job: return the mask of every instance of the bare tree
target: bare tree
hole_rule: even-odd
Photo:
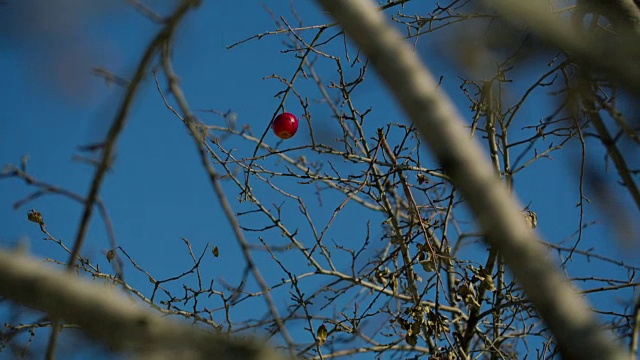
[[[27,214],[48,239],[69,253],[70,259],[51,261],[119,289],[153,311],[138,308],[127,313],[128,300],[103,295],[74,277],[49,274],[24,258],[0,253],[0,295],[49,314],[33,322],[7,321],[1,341],[5,351],[25,349],[23,334],[29,333],[27,346],[41,327],[53,327],[47,350],[51,359],[58,343],[57,334],[76,324],[115,350],[136,351],[147,357],[208,357],[213,353],[245,358],[269,358],[277,356],[260,346],[228,339],[225,334],[265,336],[287,356],[318,359],[355,356],[390,358],[467,359],[569,358],[625,359],[637,352],[640,306],[635,294],[637,265],[603,255],[596,248],[582,246],[592,227],[584,214],[593,196],[623,240],[638,241],[632,220],[640,210],[637,184],[640,123],[633,116],[640,87],[640,11],[632,1],[537,4],[503,0],[489,0],[479,3],[453,0],[443,4],[419,1],[392,1],[376,5],[367,0],[319,1],[338,23],[306,24],[293,7],[290,16],[272,14],[276,28],[230,45],[230,50],[264,37],[282,37],[284,50],[299,61],[289,74],[271,77],[282,85],[272,119],[287,109],[300,108],[300,135],[309,141],[295,148],[267,137],[270,127],[250,128],[233,111],[194,111],[173,67],[173,34],[183,17],[199,3],[185,0],[165,19],[137,1],[130,2],[148,17],[163,24],[140,61],[134,76],[126,81],[101,68],[96,73],[125,87],[127,92],[103,144],[90,191],[85,197],[32,177],[25,158],[19,166],[6,166],[1,177],[22,179],[36,190],[14,205],[20,207],[42,195],[54,193],[79,201],[85,212],[71,248],[46,228],[44,214],[34,209]],[[160,280],[142,268],[115,239],[103,260],[80,256],[94,208],[110,223],[98,194],[139,85],[148,76],[155,81],[159,106],[164,106],[188,129],[215,195],[242,251],[243,276],[241,282],[214,284],[204,264],[220,254],[214,244],[195,250],[189,240],[182,239],[194,265],[178,276]],[[525,170],[559,154],[571,153],[574,143],[578,148],[577,222],[568,241],[544,241],[537,233],[538,213],[516,201],[517,182],[536,175]],[[375,84],[370,71],[375,69],[412,122],[390,119],[358,96]],[[418,58],[433,59],[436,47],[451,61],[466,109],[456,109],[443,90],[443,76],[431,75]],[[610,301],[593,312],[587,302],[597,293],[624,298],[622,306]],[[616,172],[603,172],[586,150],[599,147]],[[124,278],[147,276],[155,287],[151,294],[135,289]],[[553,99],[533,113],[522,114],[541,95]],[[188,327],[157,319],[160,315],[188,319],[195,325]],[[243,316],[236,309],[246,306],[263,309],[262,317]],[[217,298],[219,308],[203,306],[202,298]],[[587,271],[571,259],[593,261]],[[104,260],[114,265],[110,272],[98,266]],[[86,302],[103,304],[92,314]],[[528,82],[525,71],[536,79]]]

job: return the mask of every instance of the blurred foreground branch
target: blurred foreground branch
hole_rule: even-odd
[[[516,27],[526,26],[531,32],[547,43],[554,45],[567,52],[569,56],[582,65],[594,69],[605,71],[611,77],[636,93],[640,92],[640,51],[637,44],[640,39],[640,11],[632,4],[628,6],[631,1],[616,1],[592,8],[582,9],[586,5],[580,4],[573,15],[572,22],[549,10],[549,6],[541,2],[524,2],[509,0],[485,0],[484,3],[494,9],[506,20]],[[622,36],[606,40],[582,29],[583,14],[594,11],[600,11],[609,16],[608,20],[616,27]]]
[[[158,313],[145,309],[129,299],[119,294],[107,284],[103,285],[81,280],[78,276],[60,271],[44,266],[37,260],[5,251],[0,251],[0,296],[8,298],[14,301],[47,312],[52,319],[63,319],[68,322],[80,325],[89,336],[102,341],[114,350],[126,352],[135,352],[143,358],[164,359],[186,358],[193,359],[250,359],[273,360],[282,358],[262,344],[245,340],[236,340],[221,334],[216,334],[161,317]]]

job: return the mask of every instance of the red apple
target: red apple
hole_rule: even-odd
[[[298,128],[298,120],[293,114],[285,112],[277,116],[273,122],[272,126],[273,132],[279,137],[283,139],[287,139],[292,137],[296,132]]]

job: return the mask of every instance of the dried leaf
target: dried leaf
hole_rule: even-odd
[[[424,320],[424,308],[420,305],[415,305],[412,309],[411,313],[412,317],[417,323],[421,324]]]
[[[404,330],[408,330],[409,328],[409,323],[404,319],[398,316],[397,321],[402,329]]]
[[[28,212],[28,220],[32,222],[38,223],[40,226],[44,226],[45,224],[41,213],[33,209]]]
[[[384,269],[380,270],[375,273],[375,280],[379,283],[386,286],[388,282],[388,277],[390,273],[390,271],[389,269],[385,267]]]
[[[494,281],[491,275],[487,275],[482,282],[482,283],[488,291],[492,291],[496,290],[495,286]]]
[[[428,259],[426,260],[420,261],[420,265],[422,265],[423,270],[427,272],[432,272],[436,270],[436,266],[435,261],[431,260],[432,259]]]
[[[474,278],[481,280],[482,284],[485,288],[485,289],[489,291],[493,291],[495,290],[495,286],[494,281],[491,274],[488,270],[484,268],[481,268],[476,271],[474,268],[475,275]]]
[[[463,298],[469,295],[473,295],[473,290],[469,285],[463,284],[457,289],[457,293]]]
[[[413,335],[406,334],[408,335],[405,338],[406,342],[410,345],[412,346],[416,346],[417,342],[417,335],[413,334]]]
[[[106,257],[109,263],[115,258],[115,251],[113,250],[109,250],[106,255]]]
[[[469,284],[464,284],[460,286],[457,290],[457,293],[467,305],[470,305],[476,308],[480,308],[480,304],[478,302],[475,297],[476,297],[475,291],[472,284],[468,283]]]
[[[417,322],[413,322],[412,324],[411,322],[411,326],[409,330],[409,331],[412,335],[419,334],[420,330],[420,326],[421,324]]]
[[[429,183],[429,180],[426,175],[422,174],[423,173],[418,173],[417,176],[417,180],[419,184],[428,183]]]
[[[324,324],[321,324],[317,330],[317,334],[316,334],[318,341],[319,344],[322,345],[325,343],[328,335],[328,333],[327,329]]]
[[[490,272],[486,269],[482,267],[476,271],[477,270],[473,269],[476,274],[477,275],[482,279],[483,279],[488,276],[491,276]]]

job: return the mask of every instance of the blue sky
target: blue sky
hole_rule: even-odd
[[[29,154],[28,171],[38,179],[86,195],[94,168],[71,159],[82,154],[77,147],[98,141],[105,135],[123,92],[90,73],[97,65],[125,78],[131,74],[140,55],[158,27],[124,4],[105,1],[85,6],[82,1],[57,2],[49,7],[38,1],[7,2],[11,12],[0,14],[0,66],[4,83],[0,91],[0,165],[19,163],[21,156]],[[117,148],[117,157],[100,193],[109,211],[119,244],[156,278],[175,276],[191,265],[182,237],[190,240],[197,255],[208,243],[220,247],[220,258],[207,257],[206,268],[214,279],[224,278],[231,282],[239,278],[241,257],[238,246],[197,157],[196,149],[184,126],[164,106],[150,75],[146,77]],[[260,3],[252,1],[205,1],[198,10],[187,16],[176,37],[174,56],[175,67],[192,108],[236,112],[239,124],[249,125],[255,135],[263,132],[280,101],[273,96],[284,87],[278,80],[264,78],[276,74],[289,78],[298,64],[292,53],[281,53],[283,37],[267,36],[227,50],[227,46],[254,35],[275,29],[274,21],[263,5],[295,24],[288,2],[271,0]],[[578,150],[575,146],[565,155],[539,161],[516,178],[516,190],[520,199],[538,213],[540,233],[551,243],[570,237],[576,227],[577,177],[574,171]],[[32,254],[66,261],[66,257],[56,245],[42,241],[38,226],[27,221],[26,212],[32,208],[42,212],[49,231],[70,246],[80,217],[81,206],[59,196],[46,196],[15,210],[11,205],[34,191],[18,180],[0,181],[0,247],[12,247],[19,239],[28,239]],[[363,107],[372,106],[370,130],[387,122],[408,122],[370,71],[368,83],[352,96],[356,104]],[[591,227],[582,245],[637,263],[638,248],[620,248],[604,224]],[[354,225],[360,210],[353,205],[334,223],[332,239],[337,243],[364,237],[366,222]],[[468,106],[457,90],[461,82],[450,72],[449,61],[426,50],[422,54],[436,75],[445,75],[443,86],[460,106]],[[102,221],[95,214],[83,253],[108,268],[102,252],[109,248]],[[342,198],[328,196],[322,206],[316,206],[313,190],[298,194],[306,199],[317,222],[324,224]],[[296,3],[296,9],[305,24],[320,24],[329,21],[311,2]],[[316,105],[313,120],[329,139],[335,129],[328,109]],[[538,109],[551,103],[542,93],[526,104],[522,116],[541,117]],[[147,278],[127,266],[127,280],[144,290],[151,289]],[[304,145],[310,140],[303,120],[299,134],[280,148]],[[237,201],[238,190],[227,185],[227,194],[237,212],[248,207]],[[206,112],[197,113],[208,124],[222,123],[221,118]],[[288,111],[299,114],[301,106],[292,98],[285,104]],[[238,140],[237,151],[249,155],[254,148]],[[590,158],[602,162],[602,150],[594,146]],[[580,272],[594,266],[576,259],[575,268]],[[590,205],[586,214],[588,221],[601,217]],[[380,236],[379,219],[372,218],[372,234]],[[280,202],[283,198],[266,194],[263,203]],[[274,268],[265,274],[272,280],[283,276]],[[287,244],[274,233],[268,233],[267,240]],[[312,91],[312,84],[300,81],[301,91]],[[277,141],[270,132],[264,140],[273,146]],[[305,224],[296,217],[291,227],[304,228]],[[258,233],[245,233],[252,242],[257,242]],[[285,208],[294,213],[296,204],[288,203]],[[522,78],[533,81],[533,75],[524,73]],[[152,6],[162,6],[165,2],[151,1]],[[336,77],[327,71],[327,80]],[[314,34],[305,34],[308,41]],[[482,245],[472,251],[482,251]]]

